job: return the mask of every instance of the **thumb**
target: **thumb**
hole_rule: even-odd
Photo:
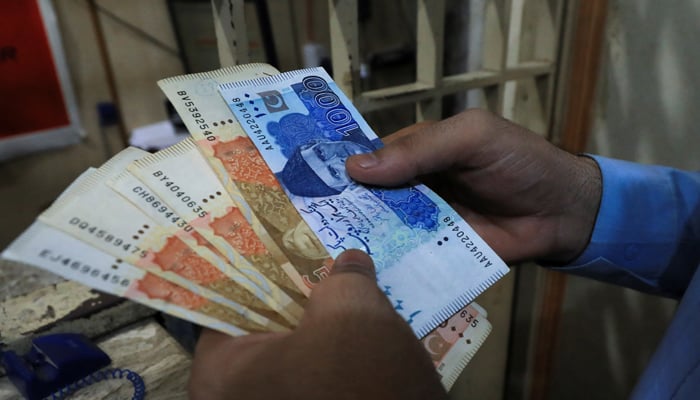
[[[364,183],[385,186],[394,186],[404,184],[417,177],[449,168],[468,160],[471,152],[478,148],[484,137],[482,133],[494,117],[484,110],[470,110],[437,123],[417,125],[404,129],[390,136],[386,146],[374,152],[352,156],[347,159],[346,170],[353,179]]]
[[[336,258],[331,274],[313,289],[302,322],[325,318],[329,315],[348,315],[358,313],[362,314],[389,311],[394,311],[389,302],[377,286],[374,265],[370,257],[365,253],[359,250],[347,250]]]
[[[361,275],[371,280],[372,284],[376,286],[376,274],[373,261],[367,253],[357,249],[350,249],[340,254],[335,261],[330,276],[335,276],[349,273]]]

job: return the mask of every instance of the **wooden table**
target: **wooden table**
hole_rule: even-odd
[[[112,358],[111,368],[124,368],[136,372],[144,379],[147,399],[185,399],[187,379],[191,363],[191,355],[154,319],[155,311],[132,302],[100,293],[77,283],[63,280],[52,275],[28,266],[0,261],[0,341],[8,348],[22,355],[31,347],[31,339],[40,335],[62,332],[77,332],[94,339],[98,346]],[[130,399],[133,394],[133,386],[127,379],[101,381],[77,392],[69,399]],[[23,399],[1,369],[0,369],[0,399]]]

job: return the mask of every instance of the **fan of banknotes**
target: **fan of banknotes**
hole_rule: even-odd
[[[363,186],[349,179],[343,165],[348,156],[377,149],[382,143],[323,69],[310,69],[281,73],[266,64],[250,64],[208,72],[164,79],[158,83],[187,126],[192,137],[154,154],[128,147],[99,168],[86,170],[31,226],[2,253],[5,258],[31,264],[102,291],[128,298],[166,313],[233,335],[293,329],[299,322],[312,287],[329,275],[334,258],[347,248],[359,248],[371,255],[376,265],[378,285],[429,352],[448,389],[492,329],[482,308],[472,300],[509,270],[502,261],[455,211],[427,187],[420,185],[389,189]]]

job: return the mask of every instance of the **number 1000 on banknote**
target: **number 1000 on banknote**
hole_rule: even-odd
[[[383,144],[324,70],[319,68],[296,71],[249,81],[227,83],[220,86],[221,94],[305,221],[333,257],[350,248],[360,248],[372,257],[376,266],[378,283],[396,309],[411,326],[418,337],[422,337],[468,303],[508,271],[507,266],[459,215],[440,197],[424,185],[389,188],[366,187],[352,180],[345,171],[345,161],[349,156],[377,150]]]

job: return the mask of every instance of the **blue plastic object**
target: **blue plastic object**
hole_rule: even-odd
[[[75,392],[94,383],[109,379],[128,379],[132,384],[134,389],[134,393],[131,400],[144,400],[146,391],[144,382],[140,375],[128,369],[112,368],[108,368],[93,373],[65,387],[51,395],[51,400],[62,400],[68,398]]]
[[[97,105],[97,109],[99,125],[101,127],[105,127],[114,125],[118,125],[120,119],[119,112],[115,104],[111,102],[99,102]]]
[[[27,400],[36,400],[44,398],[98,371],[111,363],[109,356],[88,340],[85,336],[78,334],[54,334],[37,338],[32,341],[32,348],[26,355],[20,356],[12,351],[8,351],[0,353],[0,360],[9,378]]]

